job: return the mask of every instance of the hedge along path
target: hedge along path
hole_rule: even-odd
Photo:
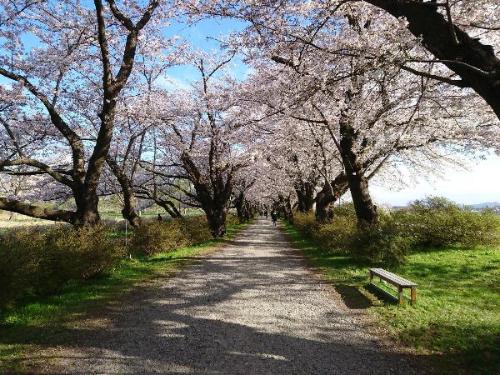
[[[258,220],[219,251],[205,256],[170,279],[160,279],[127,298],[106,307],[94,316],[79,322],[72,327],[72,339],[69,343],[43,350],[30,360],[40,373],[56,373],[87,374],[91,373],[124,374],[149,373],[182,374],[373,374],[422,373],[416,357],[386,345],[367,328],[368,321],[361,310],[348,309],[330,286],[321,282],[305,265],[297,250],[292,249],[283,234],[268,221]]]

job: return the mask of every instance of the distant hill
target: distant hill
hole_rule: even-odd
[[[492,209],[497,212],[500,212],[500,202],[480,202],[482,203],[472,204],[463,204],[465,205],[459,204],[459,205],[465,208],[472,210],[479,211],[487,209]],[[389,209],[397,210],[404,209],[408,207],[408,205],[398,205],[390,206],[392,205],[387,205],[385,206]]]
[[[480,203],[468,205],[466,206],[472,209],[481,210],[489,208],[500,208],[500,202],[484,202]]]

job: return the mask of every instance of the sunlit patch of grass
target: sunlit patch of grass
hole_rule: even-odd
[[[417,283],[417,303],[414,307],[408,304],[400,306],[393,303],[375,303],[367,310],[376,316],[384,327],[403,343],[422,353],[442,353],[449,370],[467,373],[482,373],[487,374],[500,373],[500,250],[496,248],[478,248],[470,250],[442,249],[432,251],[428,250],[408,255],[405,265],[389,270]],[[292,226],[287,225],[286,230],[293,241],[303,252],[312,265],[318,268],[324,277],[334,285],[348,285],[356,288],[363,294],[367,294],[366,286],[368,282],[368,265],[358,263],[349,257],[336,255],[320,249],[312,242],[303,238]],[[389,287],[379,284],[385,290],[392,291]]]

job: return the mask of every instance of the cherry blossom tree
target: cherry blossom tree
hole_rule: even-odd
[[[59,2],[2,1],[0,33],[2,38],[0,64],[0,75],[11,82],[11,88],[3,91],[2,96],[6,96],[17,107],[2,119],[4,137],[11,140],[9,148],[15,150],[0,161],[0,169],[7,174],[18,173],[21,168],[29,167],[23,174],[44,175],[74,199],[76,211],[40,207],[17,200],[0,197],[0,208],[39,218],[64,221],[80,226],[92,225],[99,222],[98,203],[98,186],[112,140],[118,100],[132,73],[141,32],[149,23],[154,12],[159,5],[159,1],[151,0],[143,8],[140,2],[126,2],[129,9],[129,15],[123,12],[115,1],[94,0],[93,9],[77,1],[68,0]],[[19,145],[28,145],[30,138],[41,139],[43,144],[31,153]],[[8,130],[9,125],[19,130],[13,137]],[[29,43],[37,43],[37,48],[29,47]]]
[[[283,38],[293,43],[299,41],[310,48],[328,50],[333,53],[367,57],[376,60],[381,57],[390,58],[412,73],[459,87],[472,89],[485,100],[493,111],[500,117],[500,87],[499,82],[500,60],[494,53],[500,46],[498,15],[499,6],[496,0],[465,1],[405,0],[370,0],[302,1],[290,0],[275,2],[257,2],[208,0],[182,2],[182,6],[194,18],[208,14],[213,16],[234,18],[248,22],[254,35],[246,34],[243,40],[249,42],[269,43]],[[344,24],[357,25],[377,25],[367,38],[346,39],[341,49],[337,43],[325,45],[317,41],[317,36],[328,32],[333,38]],[[371,40],[382,38],[386,41],[385,47],[378,51],[369,48]],[[408,49],[409,44],[414,48]]]
[[[233,188],[233,204],[236,210],[239,222],[242,223],[248,222],[253,216],[255,207],[257,202],[252,202],[252,201],[247,194],[248,190],[252,187],[256,180],[255,178],[252,179],[250,175],[245,174],[242,178],[236,179]]]
[[[436,59],[418,59],[414,62],[437,63],[444,64],[448,69],[459,76],[462,80],[455,80],[410,68],[406,68],[415,74],[432,78],[461,87],[469,87],[476,91],[491,107],[500,119],[500,60],[495,54],[495,50],[499,48],[499,36],[500,26],[498,16],[500,6],[497,1],[491,1],[485,0],[477,2],[447,0],[442,2],[414,0],[366,0],[366,2],[384,10],[396,18],[405,18],[408,30],[421,41],[421,45],[433,55]],[[492,44],[486,44],[480,40],[485,39]],[[486,38],[484,34],[492,34]]]
[[[420,174],[423,164],[438,164],[459,154],[472,154],[488,147],[498,148],[499,84],[499,64],[494,52],[499,43],[495,14],[498,4],[491,0],[480,0],[472,5],[464,1],[362,0],[253,2],[214,0],[173,2],[95,0],[93,6],[74,0],[55,2],[20,0],[0,3],[0,77],[5,83],[0,89],[0,172],[9,182],[29,177],[30,192],[14,189],[14,184],[6,183],[0,196],[0,209],[84,226],[99,223],[98,195],[119,194],[123,203],[122,215],[134,226],[141,225],[135,207],[138,198],[158,203],[173,217],[180,217],[178,202],[205,210],[213,236],[224,235],[227,210],[232,204],[244,221],[256,206],[273,206],[291,219],[293,207],[308,213],[315,205],[317,221],[332,220],[332,204],[349,190],[360,225],[377,223],[377,210],[369,194],[368,181],[382,172],[386,176],[402,164]],[[249,26],[223,42],[226,51],[219,57],[173,49],[175,41],[164,38],[163,31],[171,16],[188,14],[194,21],[207,15],[238,18]],[[176,63],[193,64],[201,76],[189,89],[172,90],[161,84],[167,68]],[[243,55],[252,72],[242,83],[231,76],[229,66],[235,54]],[[75,210],[37,205],[40,200],[56,202],[74,201]]]
[[[447,147],[461,145],[463,151],[494,146],[499,134],[495,130],[495,117],[483,108],[475,96],[447,86],[428,78],[417,77],[394,64],[359,66],[358,60],[332,58],[315,50],[305,51],[299,43],[296,56],[290,43],[286,43],[288,58],[275,57],[278,67],[265,63],[256,66],[253,87],[265,87],[263,91],[254,93],[255,101],[265,106],[270,115],[288,118],[288,122],[274,122],[284,127],[292,127],[294,133],[299,135],[301,145],[307,147],[310,156],[335,147],[338,159],[333,155],[325,159],[340,161],[343,168],[326,176],[321,189],[316,198],[316,211],[320,221],[328,217],[328,205],[332,203],[349,188],[360,222],[376,223],[376,210],[369,195],[367,182],[385,165],[411,152],[420,154],[422,158],[433,155],[432,161],[448,154]],[[298,129],[297,121],[310,125],[312,138],[320,146],[317,152]],[[326,130],[330,135],[330,144],[319,141]],[[338,71],[325,77],[322,72],[332,72],[334,65]],[[280,153],[292,156],[291,161],[297,160],[290,151]],[[298,171],[298,166],[291,164],[290,169]],[[349,80],[343,79],[344,74],[348,76]],[[308,165],[302,161],[300,167]],[[322,165],[316,161],[313,165]],[[272,139],[274,146],[277,140]]]
[[[136,74],[131,76],[130,84],[133,88],[128,95],[124,95],[120,98],[115,128],[119,130],[115,136],[106,160],[109,168],[120,187],[112,191],[121,196],[123,204],[122,215],[134,228],[141,224],[140,217],[136,211],[137,198],[142,198],[154,202],[162,207],[174,218],[182,216],[171,200],[160,196],[154,179],[149,181],[149,175],[144,169],[144,161],[148,152],[155,154],[156,150],[154,132],[156,107],[160,105],[158,93],[163,90],[159,83],[169,68],[177,64],[184,49],[184,44],[178,44],[173,40],[166,40],[161,34],[161,29],[157,29],[143,36],[143,42],[139,49],[138,60],[136,64]],[[171,46],[171,50],[165,48]]]
[[[229,207],[236,173],[248,164],[243,154],[245,147],[245,127],[241,117],[238,95],[238,84],[228,75],[224,74],[224,69],[231,60],[231,56],[226,59],[214,59],[202,53],[196,53],[190,58],[200,75],[201,79],[193,84],[193,90],[186,91],[177,90],[175,94],[165,92],[162,111],[158,112],[158,120],[162,123],[156,127],[157,147],[158,159],[146,169],[158,178],[165,187],[173,187],[173,192],[182,192],[184,196],[177,199],[190,206],[202,208],[207,217],[212,236],[217,237],[224,235],[227,211]]]

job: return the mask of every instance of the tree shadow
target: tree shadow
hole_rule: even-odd
[[[440,322],[429,327],[424,327],[408,328],[401,333],[401,337],[418,337],[422,340],[435,341],[437,336],[446,340],[434,346],[441,347],[442,354],[438,361],[443,363],[441,369],[452,372],[451,368],[458,373],[471,374],[482,374],[486,375],[495,374],[500,374],[500,336],[497,329],[495,329],[493,324],[489,325],[479,323],[474,326],[464,326],[457,324]]]
[[[390,352],[368,341],[350,340],[345,336],[355,329],[349,326],[334,328],[335,335],[327,334],[327,326],[318,327],[322,333],[314,338],[299,337],[295,332],[278,332],[272,327],[260,327],[197,316],[197,309],[224,302],[240,289],[222,281],[218,286],[218,292],[188,299],[184,293],[167,292],[168,302],[140,291],[135,297],[132,305],[111,306],[94,318],[99,319],[103,314],[108,321],[106,329],[83,326],[53,332],[50,328],[36,327],[25,327],[23,339],[12,342],[0,338],[1,343],[20,343],[54,347],[62,345],[72,350],[42,352],[25,358],[24,362],[28,369],[35,369],[37,364],[57,360],[66,373],[123,373],[132,374],[153,373],[176,374],[180,373],[199,374],[375,374],[393,373],[394,365],[400,366],[402,373],[423,373],[412,370],[407,361],[416,366],[416,358],[406,354]],[[342,316],[332,312],[330,319],[335,320]]]
[[[259,226],[246,233],[222,254],[196,262],[172,279],[144,288],[135,288],[127,297],[109,304],[61,327],[24,326],[22,334],[0,336],[0,344],[34,344],[46,349],[28,355],[22,361],[28,373],[39,371],[47,362],[57,361],[59,368],[53,367],[45,373],[64,373],[79,374],[94,373],[233,374],[420,374],[429,372],[429,366],[423,363],[431,357],[396,352],[381,345],[365,332],[363,328],[327,298],[322,299],[320,286],[304,268],[301,257],[281,256],[269,256],[267,248],[253,247],[253,256],[246,256],[247,243],[258,230]],[[283,237],[277,230],[265,232],[264,238],[279,243]],[[353,292],[347,288],[342,292],[346,295]],[[319,300],[309,298],[312,292]]]

